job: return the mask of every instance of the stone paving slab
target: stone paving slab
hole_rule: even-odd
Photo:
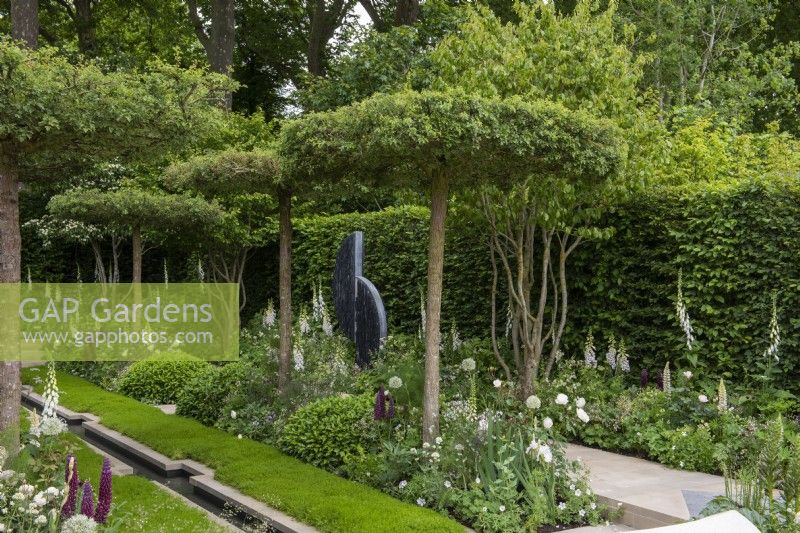
[[[612,508],[619,507],[622,511],[621,523],[637,529],[656,528],[685,522],[693,517],[687,504],[687,493],[692,501],[692,510],[696,513],[701,494],[710,499],[717,495],[724,494],[725,485],[722,477],[703,473],[675,470],[653,462],[577,445],[570,444],[567,448],[567,456],[572,459],[580,460],[589,470],[590,485],[600,500]]]

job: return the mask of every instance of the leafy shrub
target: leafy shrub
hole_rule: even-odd
[[[244,376],[248,368],[243,362],[234,362],[221,367],[209,365],[188,380],[178,395],[177,400],[177,414],[193,418],[206,425],[213,426],[223,412],[227,397]]]
[[[203,361],[172,358],[161,358],[157,359],[145,359],[134,363],[119,377],[119,392],[141,401],[156,404],[171,404],[176,402],[181,391],[194,377],[203,372],[207,372],[210,365]]]
[[[365,454],[378,441],[372,418],[373,402],[371,395],[356,396],[341,396],[325,398],[301,408],[290,417],[285,426],[279,444],[284,451],[316,466],[332,469],[340,468],[350,456]]]

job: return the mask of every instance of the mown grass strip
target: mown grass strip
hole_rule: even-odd
[[[270,446],[247,439],[239,439],[222,431],[204,426],[193,420],[173,415],[166,415],[157,409],[124,396],[106,391],[80,378],[59,372],[58,377],[62,405],[74,411],[92,413],[100,417],[102,424],[120,432],[174,459],[190,458],[216,469],[215,479],[325,532],[336,533],[360,533],[373,531],[412,532],[464,532],[464,527],[452,520],[431,510],[407,504],[364,485],[349,481],[285,455]],[[26,383],[31,383],[32,374],[29,369],[24,375]]]

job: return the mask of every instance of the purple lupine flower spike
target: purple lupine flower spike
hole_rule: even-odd
[[[641,370],[640,379],[640,387],[642,388],[646,388],[649,382],[649,375],[648,370],[645,368]]]
[[[654,373],[654,380],[659,389],[663,390],[664,387],[663,374],[661,370],[656,370]]]
[[[107,520],[110,511],[112,499],[112,473],[110,460],[105,456],[103,463],[102,471],[101,473],[97,506],[95,510],[94,520],[98,523],[105,524]]]
[[[389,399],[389,403],[387,415],[387,418],[390,419],[394,418],[395,414],[395,404],[394,395],[391,395]]]
[[[68,489],[67,498],[62,507],[62,517],[68,518],[74,515],[76,510],[78,486],[79,486],[77,463],[77,459],[73,456],[68,459],[67,465],[68,471]]]
[[[81,514],[90,518],[93,518],[94,514],[94,498],[93,491],[91,483],[88,480],[83,483],[83,493],[81,507]]]
[[[81,514],[90,518],[94,518],[94,493],[92,490],[92,484],[88,480],[83,483],[83,497],[81,500]]]
[[[384,387],[381,385],[376,395],[374,409],[374,420],[381,420],[385,418],[386,400],[385,394]]]

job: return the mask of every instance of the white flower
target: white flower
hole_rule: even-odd
[[[496,388],[500,388],[502,385],[502,381],[499,379],[495,379],[493,382],[493,386]]]
[[[463,359],[460,366],[463,371],[467,371],[467,372],[475,370],[476,366],[476,363],[474,359],[470,358],[466,358],[464,359]]]
[[[577,408],[581,408],[585,407],[586,403],[586,401],[583,397],[579,397],[576,401],[576,406]]]
[[[275,324],[277,316],[272,300],[268,301],[268,306],[262,317],[262,326],[266,328],[271,328]]]
[[[449,480],[445,480],[444,482],[444,486],[449,489],[450,488],[453,486]]]
[[[582,495],[582,491],[580,489],[576,489],[574,493],[576,497],[580,497]]]
[[[398,485],[398,487],[400,490],[404,489],[407,485],[408,484],[406,480],[401,480]]]
[[[567,395],[562,393],[559,393],[555,399],[555,403],[558,405],[567,405],[569,399]]]
[[[684,371],[683,374],[684,376],[687,380],[692,378],[693,374],[692,372],[687,370],[688,371]]]
[[[46,516],[44,515],[38,515],[34,521],[36,525],[42,525],[46,524],[48,520]]]
[[[585,515],[585,510],[581,509],[578,512],[578,513],[580,517],[584,517]]]
[[[542,423],[544,428],[547,429],[551,429],[553,426],[553,421],[550,417],[546,417],[543,421]]]
[[[506,508],[504,505],[500,505],[499,508],[499,512],[505,512]]]
[[[298,344],[293,351],[293,355],[294,369],[299,372],[304,370],[304,358],[302,350]]]
[[[5,532],[6,530],[6,526],[2,523],[0,523],[0,532]]]
[[[798,511],[797,515],[796,513],[795,522],[799,524],[800,524],[800,511]]]
[[[582,422],[587,423],[591,420],[590,419],[588,415],[583,409],[579,408],[576,409],[576,414],[577,416]]]
[[[486,416],[487,415],[481,415],[478,420],[478,431],[480,432],[484,432],[488,431],[488,420]]]
[[[562,511],[566,509],[566,503],[564,502],[560,502],[558,505],[559,510],[563,510]]]
[[[237,412],[235,410],[231,410],[230,415],[230,416],[232,419],[236,419],[237,417]]]
[[[433,452],[431,453],[431,457],[434,461],[438,461],[440,458],[440,454],[437,452]]]
[[[590,508],[593,510],[597,509],[596,508],[596,503],[592,502],[590,505]]]
[[[39,492],[33,499],[33,503],[40,507],[42,507],[47,504],[47,500],[42,492]]]
[[[417,505],[421,507],[424,507],[426,504],[426,500],[423,498],[418,498],[416,501]]]
[[[537,409],[541,407],[541,400],[536,395],[532,395],[527,398],[525,402],[526,406],[530,409]]]
[[[707,396],[703,394],[702,394],[698,396],[698,400],[702,403],[706,403],[709,401]]]
[[[403,383],[402,379],[398,376],[393,376],[389,379],[388,384],[389,388],[393,389],[397,389],[401,387]]]
[[[92,519],[82,514],[76,514],[64,521],[61,527],[61,533],[91,533],[97,531],[97,523]]]
[[[243,440],[243,436],[242,434],[238,434],[237,437],[237,439],[241,440],[242,438]]]
[[[476,477],[475,482],[476,484],[480,484],[481,482],[481,481],[480,477]]]
[[[437,445],[441,445],[443,442],[443,440],[441,436],[439,436],[435,438],[435,442]]]

